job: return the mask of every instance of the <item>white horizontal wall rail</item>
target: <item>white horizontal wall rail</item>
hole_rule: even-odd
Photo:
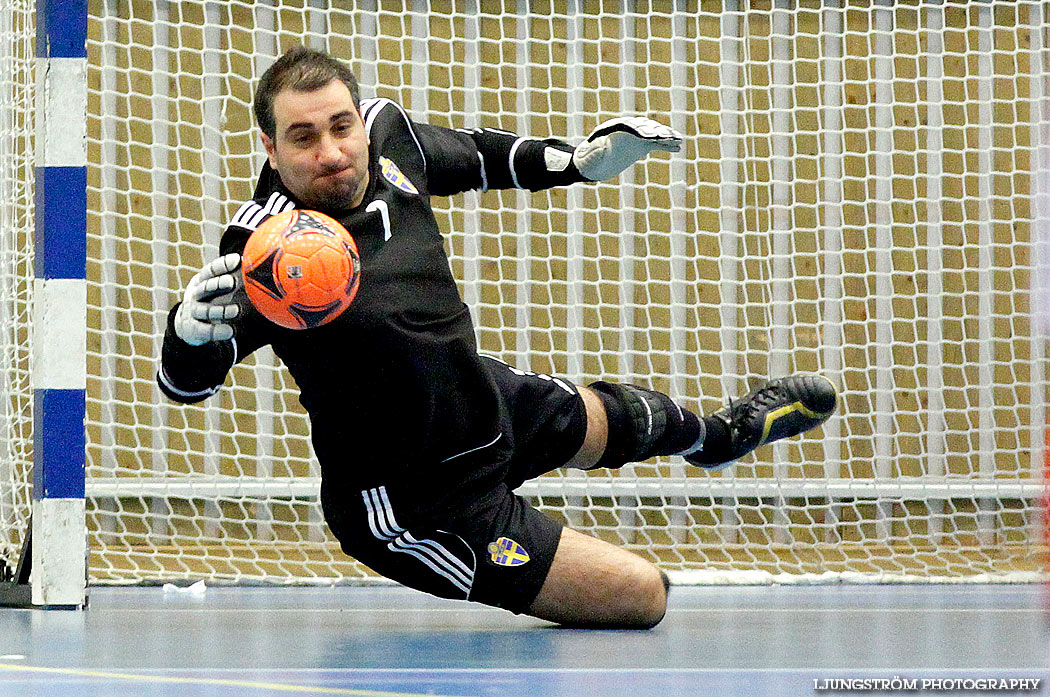
[[[535,480],[520,487],[516,492],[523,496],[584,496],[607,497],[616,496],[653,497],[822,498],[848,498],[902,500],[959,499],[983,498],[1004,500],[1036,499],[1043,495],[1044,485],[1041,481],[1020,480],[908,477],[890,479],[860,478],[838,481],[819,481],[766,478],[724,480],[717,478],[669,478],[657,480],[622,478],[605,480],[582,477],[566,477]],[[203,476],[182,478],[94,478],[87,482],[87,497],[95,499],[165,497],[173,498],[258,497],[318,498],[320,479],[313,477],[289,478],[242,478]]]

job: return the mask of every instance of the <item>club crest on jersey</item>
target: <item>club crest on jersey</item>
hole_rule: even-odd
[[[381,173],[386,180],[404,192],[412,194],[419,194],[418,190],[414,185],[401,171],[394,162],[384,156],[380,156],[379,161],[381,168]]]
[[[498,565],[505,566],[515,566],[522,565],[530,561],[530,557],[526,550],[516,542],[506,537],[500,537],[495,542],[488,544],[488,550],[492,562]]]

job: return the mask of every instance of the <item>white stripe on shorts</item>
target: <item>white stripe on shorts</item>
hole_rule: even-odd
[[[390,550],[408,554],[418,559],[433,571],[446,579],[469,596],[474,576],[474,568],[448,550],[444,545],[432,539],[418,539],[408,531],[397,524],[385,487],[379,487],[361,492],[367,510],[369,527],[374,537],[385,542]]]
[[[402,538],[398,538],[389,542],[388,546],[392,551],[406,553],[417,558],[438,574],[445,578],[458,588],[464,592],[465,596],[469,596],[472,582],[472,576],[466,577],[447,565],[447,559],[435,555],[433,551],[422,545],[408,543]]]

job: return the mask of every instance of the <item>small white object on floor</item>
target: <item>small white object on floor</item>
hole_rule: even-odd
[[[202,596],[206,591],[206,586],[204,580],[200,580],[187,587],[180,587],[168,582],[162,586],[162,590],[166,593],[180,593],[189,594],[193,596]]]

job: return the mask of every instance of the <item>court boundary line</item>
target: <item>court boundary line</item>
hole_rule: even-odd
[[[417,674],[493,673],[508,674],[531,673],[535,674],[554,673],[703,673],[806,673],[814,671],[841,671],[846,672],[869,671],[875,673],[893,671],[900,673],[907,669],[895,668],[830,668],[826,666],[780,668],[702,667],[683,668],[673,667],[605,667],[583,668],[533,667],[498,668],[423,668],[419,667],[357,668],[352,667],[334,668],[215,668],[199,669],[200,673],[245,672],[276,673],[357,673],[396,674],[408,673]],[[916,668],[907,670],[914,673],[987,673],[991,672],[1014,673],[1028,673],[1041,670],[1050,671],[1050,666],[1022,668],[1009,667],[969,668]],[[144,668],[140,671],[173,672],[193,672],[191,668]],[[425,697],[454,697],[447,695],[433,695],[428,693]],[[399,693],[394,693],[402,697],[423,697]]]
[[[198,685],[247,688],[296,693],[347,695],[358,697],[465,697],[461,696],[367,690],[348,688],[312,686],[225,679],[177,677],[139,673],[129,673],[0,663],[0,670],[75,677],[148,683]]]

